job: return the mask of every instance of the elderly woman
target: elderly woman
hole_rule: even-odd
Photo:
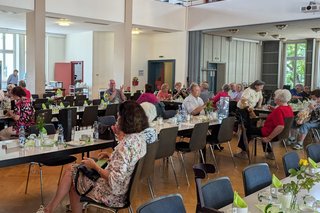
[[[241,84],[236,84],[236,89],[233,98],[231,98],[231,100],[239,102],[238,101],[240,100],[243,93],[243,85]]]
[[[110,158],[107,167],[103,170],[92,158],[84,158],[81,163],[88,168],[96,170],[101,176],[96,182],[91,180],[81,173],[78,178],[77,185],[75,186],[75,175],[77,171],[77,165],[71,166],[65,173],[60,183],[55,196],[44,209],[40,208],[37,213],[45,212],[48,213],[52,213],[63,199],[65,195],[69,193],[71,208],[74,213],[82,213],[82,205],[80,202],[80,197],[76,192],[75,188],[76,186],[80,193],[83,193],[92,187],[92,190],[87,193],[86,196],[99,203],[103,203],[108,206],[113,207],[123,207],[125,204],[129,183],[137,162],[141,158],[146,154],[146,144],[156,140],[156,134],[154,129],[148,128],[148,120],[144,111],[140,105],[132,101],[127,101],[119,105],[119,115],[117,123],[113,128],[119,142],[110,157],[105,152],[99,153],[99,158]]]
[[[222,86],[222,90],[219,92],[212,98],[213,106],[216,107],[217,102],[219,102],[221,97],[230,97],[228,93],[230,90],[230,86],[229,84],[225,84]]]
[[[148,102],[152,104],[155,104],[159,102],[159,101],[155,95],[154,94],[153,88],[151,84],[145,84],[145,93],[141,94],[139,98],[138,98],[136,102],[140,104],[144,102]]]
[[[14,126],[11,126],[0,131],[0,140],[5,140],[10,139],[11,135],[18,135],[20,126],[24,126],[27,130],[31,125],[35,124],[33,119],[34,115],[34,110],[30,101],[30,100],[25,98],[26,94],[24,90],[20,87],[14,87],[11,91],[10,93],[12,98],[15,102],[14,110],[10,110],[7,112],[7,116],[13,119],[15,123],[14,122]]]
[[[299,149],[303,149],[303,142],[308,132],[311,128],[319,128],[320,126],[320,89],[315,89],[317,90],[313,90],[310,94],[311,98],[313,101],[309,106],[309,110],[311,113],[310,119],[308,122],[304,123],[298,128],[298,132],[299,134],[297,139],[297,143],[293,146],[293,148],[299,150]]]
[[[162,83],[161,90],[158,92],[157,97],[160,100],[158,101],[171,100],[172,96],[171,95],[168,91],[169,91],[169,85],[166,83],[164,83],[163,85]]]
[[[180,82],[176,82],[175,85],[175,87],[172,92],[173,98],[174,99],[179,99],[177,98],[182,97],[184,100],[188,95],[184,88],[182,88],[182,83]]]
[[[275,91],[275,95],[274,99],[276,104],[276,106],[268,116],[262,127],[254,127],[247,129],[247,136],[250,140],[251,135],[261,136],[264,143],[272,141],[276,137],[283,131],[285,123],[285,118],[294,117],[292,109],[288,104],[292,97],[290,91],[284,89],[280,89]],[[238,146],[242,151],[234,156],[242,158],[247,158],[247,155],[245,151],[245,148],[242,136],[241,137]],[[272,154],[269,147],[265,151],[265,145],[263,145],[264,152],[267,152],[266,157],[270,159],[274,159],[273,152]]]

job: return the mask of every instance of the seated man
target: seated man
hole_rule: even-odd
[[[274,109],[268,116],[263,126],[264,127],[252,127],[247,129],[247,136],[249,141],[252,135],[257,136],[262,136],[262,141],[266,143],[271,141],[279,135],[283,131],[285,123],[285,118],[294,117],[292,109],[288,104],[291,99],[291,94],[288,90],[282,89],[278,89],[280,90],[275,91],[275,95],[274,100],[277,106]],[[247,155],[244,142],[241,135],[238,146],[242,151],[234,156],[242,158],[247,159]],[[266,157],[270,159],[274,159],[269,146],[265,151],[265,145],[263,145],[263,149],[266,153]]]
[[[199,115],[200,113],[204,113],[204,109],[206,105],[204,104],[203,100],[199,97],[201,92],[200,89],[200,88],[197,83],[192,83],[190,87],[191,92],[188,97],[185,98],[182,105],[185,108],[189,114],[194,115]]]
[[[121,103],[125,101],[126,100],[126,96],[124,94],[124,87],[122,86],[121,85],[120,89],[116,89],[116,84],[114,80],[112,78],[109,83],[109,88],[110,89],[106,90],[105,95],[106,100],[107,100],[111,103]]]
[[[296,99],[303,98],[303,89],[304,89],[302,84],[298,84],[294,87],[296,88],[291,89],[290,91],[293,99]]]

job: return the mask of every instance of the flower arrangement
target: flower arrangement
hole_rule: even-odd
[[[139,81],[138,77],[133,77],[132,82],[133,87],[134,86],[138,86],[139,82]]]
[[[40,114],[37,118],[36,127],[39,131],[40,134],[47,134],[47,132],[44,126],[45,126],[45,122],[43,114]]]
[[[210,101],[209,100],[206,104],[205,109],[204,109],[206,113],[209,113],[213,111],[214,110],[213,103]]]

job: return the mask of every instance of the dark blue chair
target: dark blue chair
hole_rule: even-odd
[[[162,196],[152,200],[142,205],[137,209],[137,213],[165,213],[187,213],[186,212],[181,195],[177,194],[172,194],[170,195]]]
[[[320,144],[309,144],[306,148],[307,156],[309,157],[317,163],[319,163],[320,161]]]
[[[243,177],[243,182],[244,186],[245,196],[247,196],[266,187],[270,185],[272,181],[271,175],[268,164],[266,163],[259,163],[257,164],[251,165],[245,168],[242,173]]]
[[[105,125],[111,126],[115,124],[116,122],[115,116],[111,115],[107,116],[102,116],[98,117],[98,122]]]
[[[289,170],[291,169],[295,169],[298,170],[299,168],[299,161],[300,159],[298,155],[295,151],[293,151],[285,154],[282,158],[282,159],[284,170],[286,177],[290,176]]]

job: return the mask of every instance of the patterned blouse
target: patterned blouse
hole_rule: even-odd
[[[23,99],[15,103],[14,112],[15,115],[20,115],[19,120],[16,121],[14,127],[13,125],[13,129],[17,132],[18,135],[19,131],[19,127],[24,126],[27,131],[29,127],[34,124],[34,109],[30,100],[31,99]]]
[[[123,207],[125,203],[130,180],[136,164],[140,158],[142,158],[146,153],[146,144],[154,142],[156,138],[155,130],[151,128],[146,128],[143,132],[139,133],[130,134],[126,135],[122,141],[116,146],[114,151],[110,157],[108,166],[106,168],[109,172],[108,179],[100,178],[95,182],[92,181],[85,176],[80,173],[79,175],[77,188],[81,194],[83,193],[92,186],[94,186],[93,188],[86,196],[96,201],[96,202],[103,203],[108,206],[113,207]],[[73,181],[76,173],[76,163],[73,167]]]

